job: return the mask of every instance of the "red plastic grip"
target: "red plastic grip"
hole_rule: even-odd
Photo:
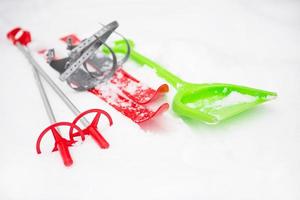
[[[27,44],[31,42],[31,37],[30,32],[23,30],[19,27],[17,27],[11,30],[11,31],[7,33],[7,38],[12,41],[14,45],[18,42],[23,45],[26,46],[27,46]],[[20,37],[19,35],[18,37],[18,33],[21,33]]]
[[[90,109],[78,115],[72,123],[75,124],[83,117],[88,114],[93,113],[97,113],[90,125],[83,130],[84,134],[88,135],[92,135],[91,136],[94,140],[101,148],[105,149],[109,147],[109,144],[105,139],[100,133],[97,128],[98,124],[101,114],[105,115],[109,121],[110,127],[113,123],[111,116],[105,111],[100,109]],[[73,130],[71,126],[70,133],[70,138],[72,134],[74,138],[75,137],[79,135],[77,134],[73,134]]]

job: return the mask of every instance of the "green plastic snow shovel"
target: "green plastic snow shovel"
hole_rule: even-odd
[[[129,41],[131,47],[130,58],[139,64],[148,66],[156,71],[157,75],[169,82],[177,91],[177,92],[173,100],[173,109],[178,115],[203,121],[206,123],[214,124],[236,115],[268,100],[274,99],[277,95],[276,93],[242,86],[230,84],[219,83],[201,84],[189,83],[182,80],[170,72],[160,65],[133,50],[134,46],[133,41]],[[127,48],[125,40],[115,41],[113,49],[115,53],[126,54]],[[104,52],[108,53],[104,48]]]

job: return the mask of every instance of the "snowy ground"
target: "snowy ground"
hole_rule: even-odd
[[[55,0],[51,1],[33,0],[24,1],[0,0],[1,98],[0,102],[1,120],[0,163],[0,199],[79,199],[147,199],[151,200],[176,199],[204,199],[208,200],[223,199],[237,200],[244,199],[300,200],[300,159],[299,155],[300,129],[298,114],[300,110],[300,37],[300,2],[291,0],[239,1],[172,1],[162,0],[141,1],[135,0],[119,1],[115,0],[99,1],[93,0],[77,1]],[[85,143],[71,150],[75,164],[70,168],[64,167],[57,153],[37,155],[35,151],[35,141],[40,131],[49,124],[29,66],[22,54],[5,39],[6,32],[17,25],[30,30],[33,38],[51,46],[52,41],[62,35],[73,32],[86,36],[92,33],[99,27],[98,22],[106,23],[117,19],[120,24],[119,31],[128,37],[134,39],[140,51],[167,67],[186,80],[202,83],[207,82],[225,82],[245,85],[278,92],[279,98],[216,126],[209,126],[199,122],[185,121],[178,117],[170,110],[165,115],[141,128],[93,96],[86,93],[78,94],[57,80],[57,74],[49,69],[49,73],[73,101],[83,110],[94,107],[105,109],[112,115],[115,123],[113,127],[103,127],[103,133],[110,143],[112,148],[102,151],[88,138]],[[48,90],[57,115],[60,120],[71,120],[73,117],[52,91]],[[128,69],[150,84],[161,81],[153,75],[145,76],[146,69],[139,69],[127,64]],[[173,89],[168,96],[169,103],[174,95]]]

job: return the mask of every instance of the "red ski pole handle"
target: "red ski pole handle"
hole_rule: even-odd
[[[56,128],[60,126],[69,126],[73,131],[74,127],[78,132],[77,132],[81,137],[82,140],[86,139],[85,138],[83,131],[77,126],[75,124],[68,122],[57,122],[59,123],[55,123],[47,127],[39,136],[36,143],[36,150],[39,155],[41,152],[40,148],[40,144],[42,139],[45,135],[47,133],[50,131],[52,132],[55,141],[55,145],[52,151],[59,151],[62,158],[65,166],[69,166],[73,164],[73,161],[69,151],[69,146],[72,146],[75,142],[72,137],[70,140],[67,140],[60,135]]]
[[[23,30],[19,27],[17,27],[11,30],[11,31],[7,33],[7,38],[11,41],[12,41],[13,44],[16,45],[16,43],[20,43],[22,45],[27,46],[27,44],[31,42],[31,37],[30,32]]]
[[[84,134],[89,135],[90,135],[99,146],[104,149],[109,147],[109,143],[106,140],[100,133],[97,128],[98,124],[101,114],[103,114],[109,121],[110,127],[113,123],[111,116],[105,111],[100,109],[90,109],[80,114],[76,117],[72,123],[75,124],[83,117],[88,114],[92,113],[96,113],[96,115],[90,125],[83,130]],[[71,126],[70,133],[70,138],[74,138],[73,137],[79,136],[78,133],[73,133],[73,129]]]

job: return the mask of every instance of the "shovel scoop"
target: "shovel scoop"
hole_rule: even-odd
[[[144,56],[134,50],[134,45],[133,41],[129,41],[131,48],[130,58],[141,65],[145,65],[155,70],[156,74],[171,84],[177,91],[177,92],[173,100],[173,108],[174,112],[181,116],[198,120],[211,124],[215,124],[219,122],[234,116],[251,108],[257,105],[275,98],[277,94],[273,92],[237,85],[221,83],[197,84],[184,81],[155,62]],[[124,40],[120,40],[115,42],[115,46],[111,49],[116,53],[126,54],[126,44]],[[103,52],[108,52],[105,48]]]

